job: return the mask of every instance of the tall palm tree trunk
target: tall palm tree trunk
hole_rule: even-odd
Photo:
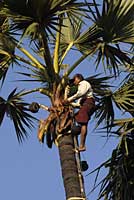
[[[69,198],[73,199],[72,197],[78,197],[77,198],[77,200],[81,200],[83,196],[82,192],[81,191],[81,187],[80,185],[79,174],[76,159],[74,148],[74,143],[72,135],[65,135],[59,138],[59,153],[61,165],[62,174],[65,190],[66,195],[66,199],[70,199]],[[79,196],[80,199],[78,199]],[[75,200],[75,198],[74,199]]]

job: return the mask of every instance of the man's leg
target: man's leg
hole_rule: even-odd
[[[81,129],[80,142],[79,151],[85,151],[86,149],[85,143],[87,134],[87,124],[83,124],[81,125]]]

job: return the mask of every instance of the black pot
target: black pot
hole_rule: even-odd
[[[87,171],[89,167],[87,161],[81,161],[81,170],[83,171]]]
[[[37,113],[38,112],[40,107],[38,103],[36,102],[32,102],[29,106],[29,110],[33,113]]]

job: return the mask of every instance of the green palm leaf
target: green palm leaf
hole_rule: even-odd
[[[124,119],[114,120],[112,127],[116,127],[119,126],[119,129],[118,129],[113,133],[121,136],[121,140],[119,144],[116,149],[113,150],[111,158],[106,161],[103,163],[97,168],[92,172],[90,174],[97,171],[97,175],[96,175],[94,187],[92,191],[93,191],[100,185],[101,185],[100,189],[100,193],[98,199],[99,200],[103,198],[103,199],[112,200],[128,200],[133,199],[134,195],[133,189],[134,185],[134,176],[133,172],[134,168],[134,147],[133,149],[134,143],[134,139],[133,141],[134,133],[134,119],[132,118],[127,118],[129,119]],[[108,168],[109,170],[108,174],[98,183],[97,184],[99,175],[100,172],[103,167]]]
[[[107,90],[111,87],[114,87],[106,82],[110,81],[113,77],[111,76],[107,76],[101,77],[103,76],[99,77],[101,74],[96,74],[96,75],[88,77],[86,79],[92,86],[95,96],[98,97],[96,96],[102,97],[106,94]]]
[[[98,48],[99,44],[102,43],[101,40],[98,39],[102,37],[102,29],[100,28],[95,24],[94,24],[90,26],[86,31],[82,32],[80,36],[77,39],[75,43],[75,44],[79,51],[82,51],[80,52],[85,53],[89,51],[89,50],[93,53],[95,53]]]
[[[3,33],[4,32],[0,33],[0,81],[1,79],[3,83],[4,82],[8,69],[10,65],[13,61],[14,57],[15,45],[12,37],[8,36],[5,32]]]
[[[49,35],[54,36],[56,31],[58,30],[57,27],[60,23],[60,20],[61,14],[64,18],[64,13],[74,12],[73,11],[77,12],[77,10],[81,12],[85,11],[84,7],[86,3],[77,3],[76,0],[67,0],[69,1],[57,0],[52,1],[48,0],[44,1],[44,0],[39,1],[31,0],[27,1],[23,0],[19,3],[16,1],[10,0],[6,0],[4,6],[0,12],[0,16],[4,16],[3,15],[7,16],[10,20],[11,25],[10,29],[14,34],[14,31],[19,31],[19,33],[22,33],[20,43],[24,36],[27,36],[31,38],[30,42],[34,40],[38,40],[36,41],[40,43],[42,49],[43,48],[44,49],[43,56],[46,63],[47,69],[48,74],[52,80],[53,82],[56,78],[55,69],[53,66],[53,64],[50,49],[49,50],[48,38],[47,38]],[[80,16],[80,13],[76,13],[79,14]]]
[[[20,80],[23,81],[35,81],[45,84],[46,83],[50,83],[51,81],[47,74],[45,67],[44,69],[36,69],[38,70],[34,69],[30,69],[31,73],[17,72],[17,73],[25,76],[30,78],[32,79]]]
[[[115,119],[113,123],[111,128],[115,127],[113,128],[120,127],[113,133],[118,135],[121,136],[127,136],[125,135],[130,136],[132,137],[134,133],[134,119],[132,118],[127,118],[123,119]]]
[[[106,92],[105,96],[99,99],[99,102],[97,111],[95,113],[95,118],[98,119],[96,124],[96,128],[97,127],[104,122],[107,128],[107,132],[109,132],[111,129],[111,125],[113,124],[114,118],[114,111],[112,99],[112,93],[109,91],[104,91]]]
[[[129,114],[133,114],[134,112],[134,99],[133,101],[134,97],[134,81],[133,77],[131,78],[121,86],[118,90],[114,92],[113,97],[114,100],[118,108],[121,109],[126,110],[124,111],[131,113]]]
[[[6,101],[2,98],[0,98],[0,107],[2,112],[0,114],[0,124],[1,124],[4,117],[5,111],[8,115],[13,121],[17,136],[19,142],[22,142],[25,137],[27,137],[27,134],[26,127],[30,129],[33,127],[33,120],[36,120],[36,118],[35,118],[26,112],[28,111],[27,107],[29,104],[24,102],[21,97],[22,92],[20,92],[16,93],[16,89],[14,89],[9,95]]]
[[[81,7],[85,5],[84,3],[77,3],[76,0],[70,0],[66,1],[60,0],[52,0],[54,1],[46,0],[39,0],[41,1],[32,0],[24,1],[26,0],[17,1],[9,0],[5,0],[5,9],[4,7],[1,13],[5,13],[14,20],[13,29],[19,30],[23,30],[26,35],[31,35],[38,36],[38,33],[44,29],[50,33],[52,33],[51,30],[57,30],[56,27],[58,23],[58,15],[63,14],[61,13],[69,12],[71,9],[71,12],[79,10],[83,11]]]
[[[134,193],[133,189],[134,185],[134,172],[133,174],[134,166],[134,152],[133,148],[134,142],[131,138],[124,138],[122,141],[121,145],[114,150],[113,151],[111,159],[105,163],[105,167],[109,168],[109,171],[107,175],[103,180],[101,185],[100,194],[98,200],[102,198],[112,200],[110,199],[120,200],[124,199],[125,200],[132,200],[134,197]],[[126,154],[126,145],[128,149],[127,150],[128,154]]]
[[[94,93],[96,101],[98,104],[96,106],[95,118],[97,119],[96,127],[97,127],[105,121],[107,128],[108,133],[111,129],[110,125],[113,123],[114,119],[114,114],[112,93],[109,89],[110,87],[114,87],[109,84],[106,82],[113,78],[112,76],[98,77],[101,74],[97,74],[97,75],[86,78],[86,79],[92,86]]]
[[[96,62],[97,68],[100,63],[101,60],[103,64],[105,70],[108,69],[109,69],[110,73],[114,72],[115,76],[118,74],[119,74],[119,68],[121,64],[122,64],[127,67],[127,63],[128,64],[132,65],[132,63],[131,59],[127,54],[120,50],[119,45],[116,49],[116,47],[105,44],[104,46],[104,44],[100,44],[97,53],[96,51],[97,59],[96,57]]]
[[[102,33],[102,29],[99,28],[98,29],[96,25],[91,27],[86,31],[86,32],[81,35],[80,36],[76,41],[76,46],[81,53],[87,54],[85,53],[90,52],[91,55],[94,54],[96,55],[96,67],[97,65],[97,68],[101,61],[103,65],[105,70],[108,69],[111,73],[113,69],[115,76],[119,71],[119,66],[122,64],[127,66],[127,64],[128,64],[132,65],[132,61],[130,57],[127,54],[120,50],[119,46],[117,44],[115,48],[115,46],[109,45],[102,40],[103,35]]]
[[[134,22],[133,18],[134,2],[130,0],[126,1],[125,0],[121,0],[111,1],[103,0],[103,4],[102,13],[97,9],[98,7],[96,6],[96,11],[97,15],[96,18],[96,23],[100,29],[101,28],[103,31],[103,40],[107,43],[115,43],[119,42],[134,43]],[[112,27],[111,25],[112,23]]]
[[[122,109],[129,113],[133,116],[134,115],[134,111],[133,100],[134,96],[133,91],[134,93],[133,87],[134,89],[134,83],[133,79],[129,79],[128,82],[124,83],[118,90],[113,93],[107,90],[103,90],[105,91],[103,92],[100,91],[100,95],[101,97],[97,99],[99,103],[98,106],[98,108],[95,114],[95,116],[98,120],[97,122],[97,126],[101,124],[104,120],[106,124],[107,131],[110,131],[112,127],[113,125],[114,127],[114,116],[113,101],[119,109]]]
[[[83,53],[89,52],[90,50],[90,54],[94,54],[98,55],[96,61],[97,65],[97,67],[101,60],[104,65],[104,67],[109,69],[111,73],[113,68],[115,76],[119,70],[119,65],[122,64],[132,64],[131,59],[127,54],[120,50],[118,43],[121,42],[132,44],[134,43],[134,22],[133,18],[134,2],[130,0],[129,1],[119,0],[112,2],[114,1],[108,1],[104,0],[103,3],[102,14],[99,10],[97,3],[95,7],[96,11],[96,15],[95,16],[94,11],[90,8],[91,13],[92,13],[94,18],[94,22],[93,25],[88,28],[85,32],[81,34],[77,40],[77,42],[76,47]],[[94,4],[95,3],[97,2],[94,0]]]
[[[107,128],[113,129],[113,131],[111,131],[111,133],[114,137],[115,135],[119,136],[124,137],[124,136],[131,137],[133,138],[134,130],[134,119],[132,118],[124,118],[120,119],[114,119],[113,123],[110,125],[108,126],[110,127],[104,127]]]
[[[78,36],[79,37],[82,24],[82,20],[80,19],[76,19],[76,17],[75,17],[71,20],[71,22],[69,18],[64,18],[63,20],[63,24],[61,26],[61,35],[60,40],[59,55],[60,59],[61,57],[60,64],[61,64],[66,56],[67,54],[74,45],[76,40],[77,40]]]

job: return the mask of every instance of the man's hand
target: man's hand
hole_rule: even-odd
[[[52,106],[48,108],[49,113],[50,112],[54,112],[55,110],[53,106]]]
[[[70,103],[67,99],[62,101],[63,105],[68,105]]]

